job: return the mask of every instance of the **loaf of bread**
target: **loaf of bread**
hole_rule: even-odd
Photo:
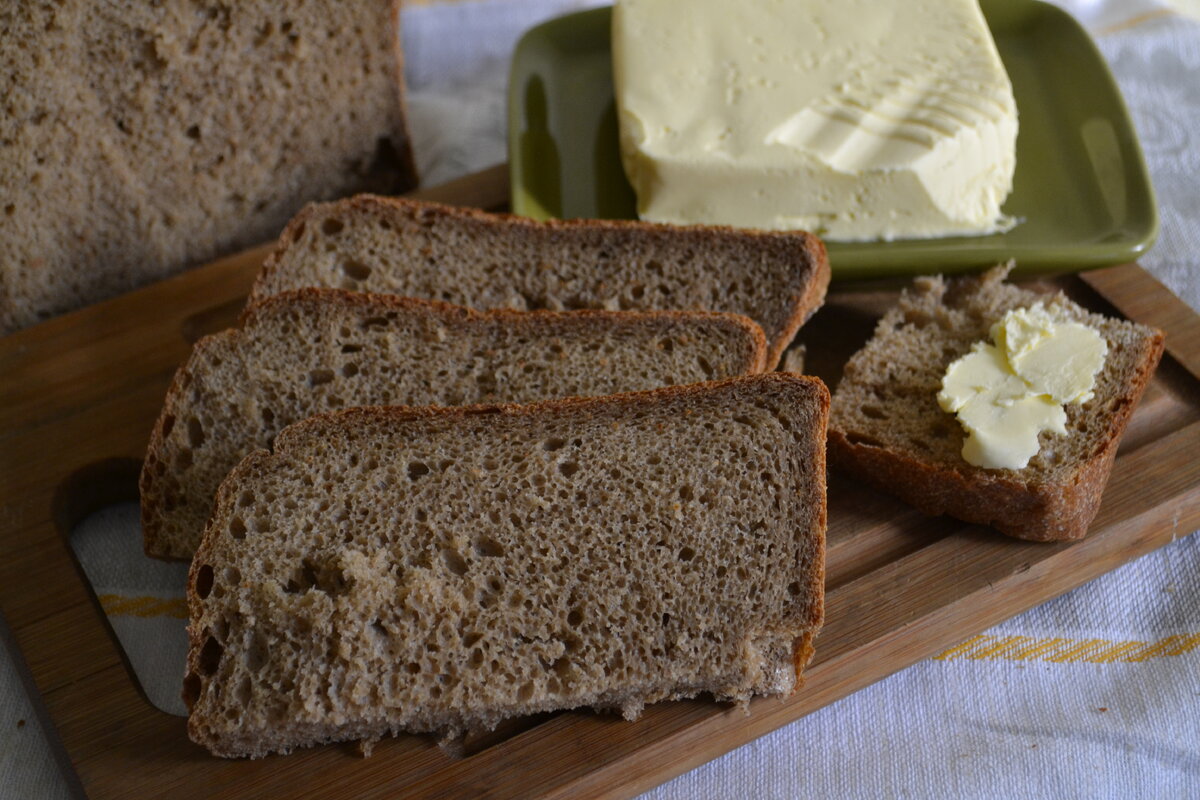
[[[0,11],[0,187],[0,335],[161,278],[233,250],[272,239],[306,201],[333,198],[360,191],[399,191],[415,185],[415,175],[402,108],[396,3],[391,0],[273,0],[251,3],[182,0],[143,3],[32,0],[2,4]]]
[[[830,460],[837,466],[931,514],[948,514],[970,522],[990,525],[1015,538],[1044,541],[1082,538],[1097,511],[1121,436],[1164,350],[1162,333],[1148,327],[1091,313],[1059,294],[1047,297],[1003,282],[1009,267],[996,267],[980,277],[944,281],[941,277],[921,278],[879,322],[873,339],[849,361],[834,396],[830,424]],[[948,366],[988,336],[989,328],[1009,310],[1028,307],[1041,299],[1070,319],[1092,326],[1107,342],[1108,356],[1096,379],[1092,401],[1066,405],[1068,434],[1041,433],[1039,453],[1022,469],[985,469],[968,464],[961,455],[964,433],[954,416],[942,410],[936,398]]]
[[[174,380],[152,434],[141,478],[142,524],[146,553],[156,557],[189,558],[198,544],[220,479],[248,452],[268,446],[282,427],[322,411],[358,405],[455,405],[494,402],[524,402],[575,395],[596,395],[655,388],[760,372],[764,369],[765,339],[759,326],[742,316],[698,312],[475,312],[443,303],[325,289],[307,289],[274,296],[246,311],[241,330],[230,330],[201,340]]]
[[[543,222],[432,203],[360,195],[337,203],[310,205],[288,225],[254,285],[251,300],[302,286],[327,286],[438,299],[475,308],[652,310],[659,309],[710,310],[743,314],[759,323],[767,334],[769,366],[775,367],[799,326],[822,304],[831,273],[823,244],[805,232],[759,232],[720,227],[676,227],[637,222],[583,220]]]
[[[436,409],[362,408],[310,418],[280,432],[273,453],[255,451],[225,479],[188,579],[190,649],[184,689],[190,737],[219,756],[258,756],[324,742],[375,738],[402,731],[452,734],[491,727],[506,717],[584,706],[617,710],[635,718],[646,703],[710,692],[718,699],[744,701],[754,694],[789,693],[796,685],[823,617],[826,389],[819,380],[777,373],[605,398],[556,400],[534,405]]]

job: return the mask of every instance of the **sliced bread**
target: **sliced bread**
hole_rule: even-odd
[[[948,514],[970,522],[990,525],[1015,538],[1044,541],[1082,538],[1097,511],[1121,436],[1164,350],[1161,331],[1089,312],[1060,294],[1045,296],[1004,282],[1009,267],[996,267],[980,277],[944,281],[941,277],[920,278],[880,320],[873,339],[849,361],[834,396],[830,424],[830,460],[837,466],[931,514]],[[964,433],[954,416],[942,410],[936,398],[948,366],[988,336],[989,328],[1011,309],[1028,307],[1040,300],[1070,319],[1095,327],[1108,345],[1108,355],[1096,381],[1093,400],[1066,406],[1068,434],[1042,433],[1039,451],[1023,469],[985,469],[968,464],[961,455]]]
[[[702,226],[678,227],[637,222],[584,220],[543,222],[432,203],[361,195],[334,203],[310,205],[287,226],[252,290],[251,300],[301,286],[327,286],[438,299],[475,308],[652,310],[667,309],[724,311],[742,314],[758,322],[767,334],[769,366],[775,367],[799,326],[823,303],[830,276],[824,245],[815,237],[802,232],[766,232]]]
[[[0,6],[0,187],[0,334],[131,289],[234,250],[273,239],[304,203],[363,191],[400,192],[416,183],[399,82],[398,3],[391,0],[276,0],[248,3],[202,0],[109,3],[33,0]]]
[[[763,371],[766,344],[760,327],[737,315],[696,312],[476,312],[438,302],[312,288],[274,296],[246,311],[242,327],[201,340],[173,382],[152,435],[141,478],[142,522],[146,553],[155,557],[188,558],[199,542],[220,479],[248,452],[268,446],[283,426],[320,412],[358,405],[454,405],[493,402],[523,402],[574,395],[599,395],[723,378]]]
[[[823,611],[826,389],[819,380],[778,373],[642,393],[514,406],[432,409],[365,408],[311,418],[281,431],[273,452],[248,455],[222,483],[212,518],[189,572],[189,655],[184,691],[190,737],[221,757],[258,756],[329,741],[369,740],[403,731],[449,735],[492,727],[506,717],[584,706],[619,710],[633,719],[646,703],[709,692],[719,699],[745,701],[752,695],[791,692],[809,658]]]

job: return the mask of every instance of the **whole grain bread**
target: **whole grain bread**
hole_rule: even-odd
[[[803,232],[764,232],[705,226],[680,227],[628,221],[573,220],[544,222],[427,202],[361,195],[334,203],[310,205],[288,225],[252,289],[251,300],[301,286],[327,286],[438,299],[475,308],[652,310],[657,309],[707,310],[740,313],[760,323],[767,335],[770,366],[775,366],[800,325],[823,303],[830,276],[825,250],[819,239]]]
[[[387,0],[274,0],[252,3],[182,0],[138,4],[35,0],[0,4],[0,187],[0,334],[156,280],[225,253],[272,239],[305,202],[365,191],[401,191],[416,184],[403,111],[397,29],[398,2]]]
[[[444,303],[328,289],[307,289],[277,295],[247,309],[240,328],[202,339],[174,380],[153,430],[141,477],[142,525],[146,553],[156,557],[189,558],[198,544],[219,482],[248,452],[268,446],[281,428],[316,413],[358,405],[454,405],[493,402],[523,402],[574,395],[599,395],[730,377],[764,371],[765,339],[758,325],[738,315],[697,312],[476,312]]]
[[[365,408],[311,418],[281,431],[272,454],[258,450],[226,478],[189,576],[189,655],[184,691],[190,736],[219,756],[259,756],[323,742],[381,737],[402,731],[450,734],[492,727],[505,717],[583,706],[620,710],[633,719],[646,703],[707,693],[728,701],[794,690],[823,614],[826,390],[820,380],[777,373],[641,393],[513,406],[436,409]]]
[[[1047,296],[1003,282],[1010,267],[1001,265],[978,277],[946,281],[939,277],[920,278],[880,320],[873,339],[849,361],[834,396],[830,424],[830,459],[835,465],[931,514],[948,514],[967,521],[992,526],[1015,538],[1043,541],[1083,538],[1098,509],[1122,433],[1163,352],[1163,334],[1152,328],[1091,313],[1060,294]],[[968,464],[961,456],[964,434],[956,418],[939,407],[936,397],[949,364],[967,353],[975,342],[987,339],[991,325],[1012,309],[1027,307],[1040,300],[1067,317],[1094,327],[1107,342],[1108,354],[1089,403],[1066,405],[1068,435],[1041,434],[1039,451],[1024,469],[985,469]]]

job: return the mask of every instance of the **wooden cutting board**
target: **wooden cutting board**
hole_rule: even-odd
[[[157,710],[146,700],[69,546],[66,535],[83,516],[107,504],[136,498],[136,478],[149,432],[172,374],[199,336],[233,324],[266,248],[259,248],[0,339],[0,608],[27,663],[36,690],[84,790],[92,797],[434,797],[602,797],[634,795],[751,740],[1200,527],[1200,318],[1135,264],[1051,280],[1088,307],[1158,326],[1167,332],[1167,354],[1125,437],[1098,517],[1088,538],[1076,544],[1026,544],[944,518],[929,518],[834,473],[830,481],[827,621],[805,687],[788,700],[760,699],[750,713],[705,700],[655,704],[635,724],[592,712],[562,713],[513,722],[494,734],[467,742],[467,758],[449,758],[429,737],[407,736],[381,742],[367,760],[351,745],[328,746],[253,762],[216,760],[187,739],[183,720]],[[801,331],[810,369],[833,385],[847,356],[869,337],[875,319],[896,297],[896,286],[834,286],[826,305]],[[499,167],[424,194],[466,206],[499,207],[507,198],[505,171]]]

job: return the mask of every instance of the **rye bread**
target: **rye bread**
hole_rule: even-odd
[[[309,288],[274,296],[248,309],[239,328],[202,339],[175,377],[153,431],[141,477],[142,525],[146,554],[157,557],[188,559],[199,542],[218,484],[248,452],[268,446],[281,428],[319,412],[359,405],[455,405],[494,402],[524,402],[573,395],[601,395],[757,373],[764,370],[765,342],[761,328],[742,316],[699,312],[476,312],[439,302]]]
[[[366,408],[311,418],[281,431],[273,453],[255,451],[227,476],[189,575],[189,656],[184,691],[190,737],[221,757],[258,756],[334,740],[369,740],[403,731],[449,735],[492,727],[506,717],[588,705],[636,717],[645,703],[709,692],[719,699],[745,702],[751,695],[789,693],[797,684],[823,616],[826,388],[819,380],[777,373],[642,393],[514,406],[432,409]]]
[[[849,361],[834,396],[830,424],[830,459],[833,464],[931,514],[944,513],[971,522],[992,526],[1012,537],[1041,541],[1081,539],[1096,513],[1123,432],[1163,352],[1163,334],[1156,329],[1090,312],[1060,294],[1044,295],[1003,282],[1010,267],[1002,265],[978,277],[947,281],[939,277],[922,277],[879,322],[873,339]],[[1085,404],[1066,404],[1068,435],[1041,434],[1039,452],[1024,469],[985,469],[968,464],[961,456],[964,433],[955,416],[940,409],[936,397],[949,364],[968,352],[974,343],[988,338],[990,326],[1011,309],[1027,307],[1041,300],[1071,319],[1094,327],[1109,345],[1107,359],[1096,379],[1094,398]]]
[[[651,310],[666,309],[725,311],[742,314],[758,322],[768,337],[768,365],[775,367],[800,325],[823,303],[831,272],[821,240],[804,232],[763,232],[711,226],[680,227],[630,221],[577,220],[537,222],[524,218],[426,202],[361,195],[341,201],[307,206],[286,228],[252,289],[251,300],[301,286],[326,286],[438,299],[474,308]]]
[[[273,239],[304,203],[364,191],[398,192],[415,185],[415,172],[404,118],[398,33],[398,3],[387,0],[272,0],[256,3],[174,0],[152,3],[32,2],[0,3],[0,187],[0,334],[129,290],[232,251]]]

